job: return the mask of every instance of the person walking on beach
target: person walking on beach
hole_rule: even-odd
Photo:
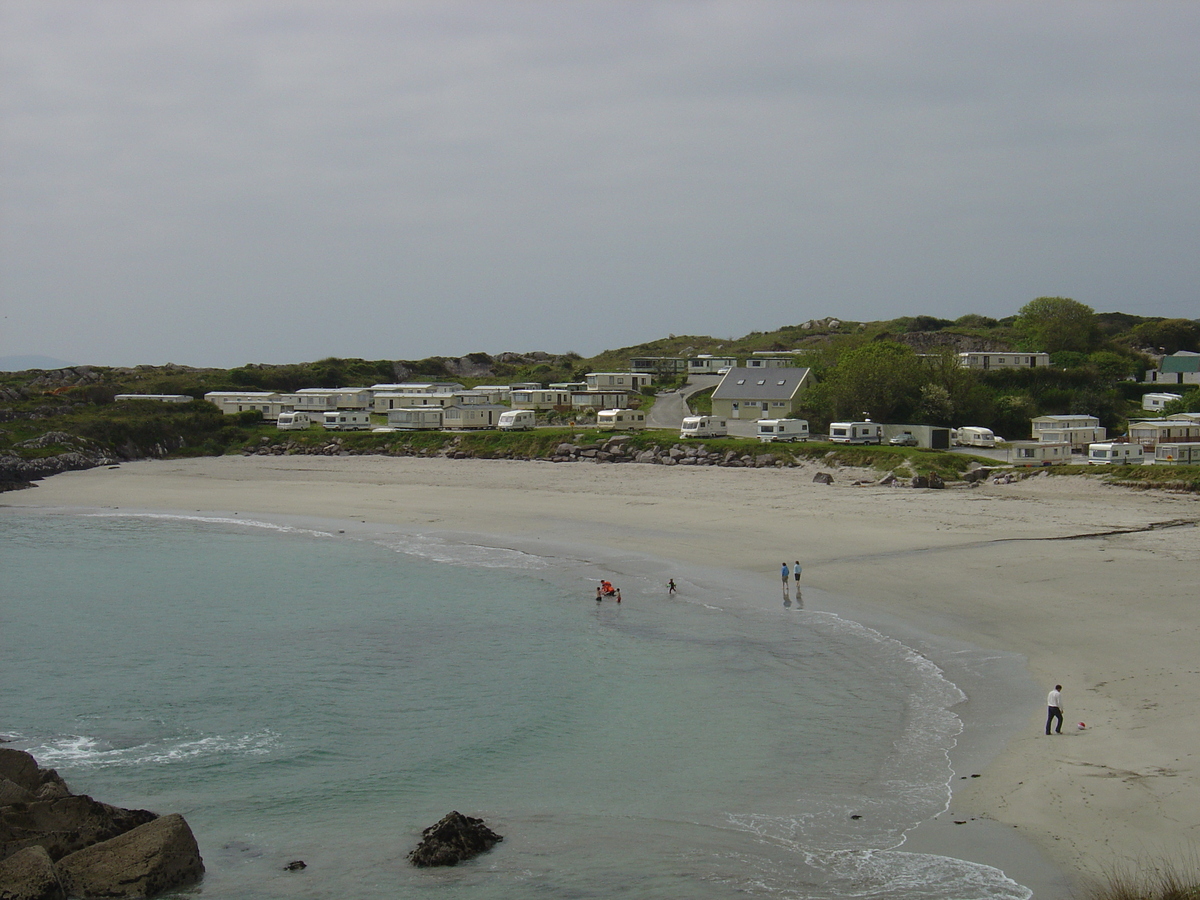
[[[677,591],[676,585],[672,577],[668,582],[667,585],[669,589],[669,595],[674,595]]]
[[[793,573],[797,592],[799,592],[799,586],[801,578],[801,566],[798,560],[794,564]]]
[[[1048,711],[1045,730],[1046,735],[1051,735],[1051,725],[1052,721],[1057,720],[1055,731],[1056,734],[1061,734],[1064,716],[1064,712],[1061,693],[1062,689],[1062,685],[1056,685],[1054,689],[1049,693],[1047,700]]]
[[[783,562],[781,568],[783,593],[785,597],[789,597],[789,577],[790,575],[789,568],[786,562]]]

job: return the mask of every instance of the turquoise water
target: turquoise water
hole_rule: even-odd
[[[0,734],[60,771],[74,790],[119,805],[185,814],[197,836],[209,873],[189,894],[215,898],[431,897],[510,898],[846,897],[1025,898],[1030,893],[992,868],[902,851],[904,830],[945,808],[960,691],[907,647],[840,618],[799,609],[726,607],[710,598],[667,599],[659,587],[625,580],[623,605],[595,602],[592,576],[562,561],[394,535],[174,517],[6,513],[0,516]],[[416,871],[404,861],[423,829],[451,809],[482,817],[506,839],[492,852],[453,870]],[[303,873],[282,871],[293,858],[307,861]]]

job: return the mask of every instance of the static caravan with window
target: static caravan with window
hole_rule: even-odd
[[[1154,449],[1154,457],[1153,462],[1157,464],[1178,465],[1200,465],[1200,443],[1159,443]]]
[[[1070,463],[1072,458],[1071,444],[1067,442],[1027,441],[1014,441],[1009,446],[1009,463],[1015,466],[1045,466]]]
[[[394,408],[387,411],[388,426],[396,430],[408,431],[425,430],[439,430],[442,426],[443,416],[442,407],[414,407],[412,408]]]
[[[328,411],[323,414],[323,425],[325,429],[350,431],[370,429],[370,413],[365,410],[338,410],[336,411]]]
[[[881,425],[868,421],[858,422],[836,422],[830,424],[829,437],[830,442],[856,444],[882,444],[882,430]]]
[[[781,419],[760,419],[757,423],[757,432],[758,440],[764,443],[776,441],[780,442],[807,441],[809,437],[809,425],[807,420],[785,418]]]
[[[996,439],[992,430],[984,427],[966,426],[957,429],[954,434],[954,442],[957,446],[994,448],[996,444]]]
[[[728,433],[727,422],[724,418],[712,416],[686,416],[682,421],[680,439],[725,437]]]
[[[646,425],[646,415],[643,411],[624,408],[600,410],[597,414],[597,428],[601,430],[616,430],[643,429]]]
[[[1145,457],[1144,450],[1140,444],[1132,443],[1103,442],[1090,444],[1088,448],[1088,463],[1100,465],[1107,464],[1143,464]]]
[[[312,421],[310,413],[302,411],[284,411],[279,414],[276,422],[278,430],[306,430],[310,428]]]
[[[502,431],[520,431],[533,429],[536,424],[536,413],[532,410],[524,409],[510,410],[500,414],[498,421],[498,428]]]

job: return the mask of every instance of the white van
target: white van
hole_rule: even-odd
[[[760,419],[757,423],[757,433],[759,441],[764,443],[775,441],[783,442],[800,441],[807,441],[809,437],[809,425],[806,420],[785,418],[786,419]]]
[[[688,416],[683,419],[679,438],[710,438],[727,436],[728,432],[726,419],[712,416]]]
[[[597,428],[603,430],[640,429],[645,428],[646,416],[644,411],[622,408],[601,410],[597,414]]]
[[[369,430],[371,426],[370,413],[364,410],[338,410],[336,411],[328,411],[323,414],[323,425],[326,430]]]
[[[882,425],[868,421],[858,422],[835,422],[830,424],[829,439],[832,442],[856,444],[882,444]]]
[[[954,434],[954,444],[958,446],[992,448],[996,447],[996,438],[991,429],[983,427],[966,426],[956,430]]]
[[[1144,448],[1138,443],[1126,443],[1105,442],[1088,444],[1088,464],[1115,464],[1134,465],[1143,464],[1145,460]]]
[[[523,409],[517,409],[501,413],[498,420],[497,427],[502,431],[520,431],[533,429],[536,424],[536,415],[533,410]]]
[[[307,430],[312,424],[309,413],[300,411],[284,411],[279,414],[277,421],[277,428],[280,430]]]

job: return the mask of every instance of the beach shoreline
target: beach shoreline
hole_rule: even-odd
[[[1072,881],[1109,872],[1123,849],[1130,866],[1167,857],[1185,860],[1195,846],[1200,798],[1195,771],[1197,672],[1187,668],[1197,629],[1187,609],[1200,549],[1194,524],[1142,530],[1156,523],[1200,519],[1196,497],[1111,489],[1086,479],[1033,478],[1018,484],[943,491],[816,484],[805,470],[737,470],[368,457],[250,457],[142,462],[57,476],[31,490],[5,494],[0,505],[15,508],[109,508],[257,514],[272,519],[315,517],[499,545],[548,557],[594,552],[580,561],[651,577],[658,565],[688,592],[737,583],[765,602],[778,590],[778,564],[801,557],[807,602],[903,640],[909,638],[972,697],[960,712],[968,728],[952,757],[957,771],[950,811],[912,833],[905,849],[926,852],[958,842],[1003,855],[1003,865],[964,850],[964,857],[997,866],[1041,896],[1065,896]],[[974,648],[973,666],[994,656],[1029,677],[1004,683],[1012,698],[984,689],[992,674],[955,666],[955,647]],[[1056,739],[1041,735],[1044,693],[1054,683],[1065,684],[1068,728]],[[1072,877],[1062,878],[1034,858],[1024,838]]]

